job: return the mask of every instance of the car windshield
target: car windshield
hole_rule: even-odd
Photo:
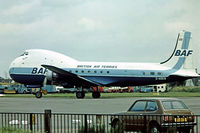
[[[130,110],[131,111],[144,111],[145,110],[146,102],[147,101],[137,101],[134,105]]]
[[[168,110],[177,109],[188,109],[186,105],[181,101],[162,101],[162,106],[163,104],[164,109]]]

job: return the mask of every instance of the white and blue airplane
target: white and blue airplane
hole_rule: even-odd
[[[47,50],[37,49],[26,50],[21,56],[16,58],[11,64],[9,70],[10,77],[16,82],[24,84],[29,87],[36,87],[40,88],[46,84],[52,84],[61,85],[67,88],[75,87],[81,91],[76,91],[76,98],[84,98],[85,94],[83,88],[89,89],[92,87],[105,86],[109,87],[114,86],[119,86],[123,87],[128,86],[133,86],[146,85],[166,83],[178,81],[185,81],[183,80],[199,77],[194,67],[192,62],[193,50],[190,45],[191,33],[186,31],[181,31],[178,35],[176,43],[175,48],[172,54],[166,61],[159,63],[130,63],[108,62],[86,62],[78,61],[74,59],[59,53]],[[100,92],[95,90],[92,94],[93,98],[100,98]],[[42,91],[38,91],[36,94],[36,97],[42,97]]]

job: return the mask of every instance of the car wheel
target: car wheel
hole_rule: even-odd
[[[149,133],[160,133],[159,130],[158,126],[156,125],[150,125]]]
[[[118,119],[118,122],[117,120],[113,126],[112,131],[112,133],[123,133],[124,131],[123,123],[121,123]]]

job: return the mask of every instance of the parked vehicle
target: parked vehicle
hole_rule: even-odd
[[[194,116],[190,110],[181,100],[173,98],[148,98],[146,99],[140,99],[136,100],[133,104],[128,110],[129,111],[125,112],[119,113],[111,117],[111,124],[113,131],[117,133],[125,131],[139,131],[152,133],[167,132],[171,132],[172,128],[170,127],[174,127],[174,131],[175,130],[186,133],[190,133],[190,131],[196,124],[194,121]]]
[[[140,88],[140,92],[144,93],[153,92],[153,88],[148,86],[141,86]]]
[[[20,94],[32,94],[32,88],[20,87],[17,89],[17,93]]]

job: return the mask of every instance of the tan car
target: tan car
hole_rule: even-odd
[[[144,99],[139,99],[134,102],[127,112],[124,112],[116,114],[111,117],[111,122],[112,132],[120,133],[126,131],[137,131],[153,133],[166,132],[173,132],[174,130],[179,131],[186,133],[190,133],[190,132],[196,124],[194,120],[194,116],[190,110],[181,100],[174,98],[148,98]]]

